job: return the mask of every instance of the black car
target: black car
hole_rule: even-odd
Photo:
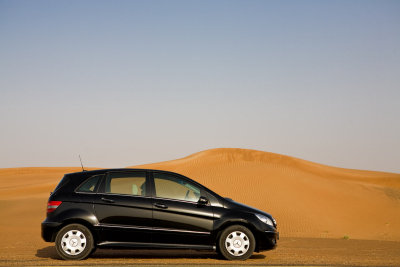
[[[254,251],[258,252],[275,248],[279,237],[276,222],[270,214],[222,197],[196,182],[179,174],[165,171],[142,169],[107,169],[66,174],[51,194],[47,205],[47,218],[42,223],[42,238],[48,242],[55,242],[56,249],[61,259],[76,260],[87,258],[97,248],[149,248],[215,250],[228,260],[244,260],[250,257]]]

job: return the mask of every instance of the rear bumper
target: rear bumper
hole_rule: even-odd
[[[277,240],[279,240],[279,232],[275,231],[277,230],[271,231],[272,230],[268,230],[258,234],[257,243],[257,250],[260,251],[271,250],[277,247]]]
[[[55,240],[55,232],[56,234],[58,227],[62,224],[60,223],[52,222],[48,222],[44,221],[41,225],[41,235],[44,241],[49,242],[54,242]]]

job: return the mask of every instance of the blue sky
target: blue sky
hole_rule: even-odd
[[[80,153],[87,166],[116,167],[175,159],[206,149],[218,147],[240,147],[280,153],[339,167],[400,172],[400,1],[4,1],[0,1],[0,167],[43,166],[78,166]]]

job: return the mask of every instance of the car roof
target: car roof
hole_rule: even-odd
[[[183,175],[169,171],[153,169],[133,168],[111,168],[107,169],[103,169],[89,170],[85,170],[80,172],[76,172],[65,174],[68,175],[91,175],[102,174],[113,171],[114,172],[133,171],[148,171],[161,172],[177,174],[178,175],[183,176]]]

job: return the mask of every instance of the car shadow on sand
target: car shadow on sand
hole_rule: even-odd
[[[40,258],[55,259],[60,259],[57,254],[56,250],[54,246],[49,246],[37,250],[35,256]]]
[[[215,252],[205,251],[183,250],[144,250],[140,249],[136,250],[124,250],[102,249],[98,249],[89,257],[95,259],[115,259],[119,258],[146,259],[172,259],[176,258],[205,259],[217,259],[224,260]],[[53,259],[60,259],[58,255],[54,246],[49,246],[37,250],[36,257],[42,258]],[[260,254],[253,254],[250,259],[264,259],[266,255]]]

